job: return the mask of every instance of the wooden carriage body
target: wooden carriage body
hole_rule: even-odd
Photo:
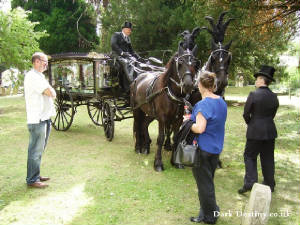
[[[122,72],[116,63],[114,58],[104,54],[92,52],[90,53],[67,53],[51,55],[49,59],[48,76],[49,82],[56,91],[57,97],[55,101],[56,111],[56,116],[52,118],[53,126],[56,130],[65,131],[70,128],[78,106],[85,105],[87,106],[88,113],[94,124],[98,126],[103,126],[106,138],[111,141],[114,135],[114,121],[119,121],[132,117],[129,105],[129,96],[121,87],[119,82]]]

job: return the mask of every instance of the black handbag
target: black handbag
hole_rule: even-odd
[[[184,139],[178,144],[174,153],[174,163],[177,164],[192,167],[197,163],[198,165],[198,159],[197,161],[198,153],[198,145],[193,145],[187,144],[186,140],[188,133],[187,133]]]

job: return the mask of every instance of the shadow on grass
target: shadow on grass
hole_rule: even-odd
[[[231,100],[226,100],[225,98],[228,107],[242,107],[246,104],[243,102]]]

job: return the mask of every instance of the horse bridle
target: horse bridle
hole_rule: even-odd
[[[232,58],[232,55],[230,51],[223,49],[222,50],[222,46],[220,42],[219,44],[219,49],[217,49],[211,52],[211,53],[205,66],[205,70],[209,69],[208,68],[208,64],[210,67],[212,64],[211,60],[212,60],[213,57],[215,60],[214,54],[218,52],[221,52],[221,56],[220,57],[219,62],[222,62],[223,60],[222,53],[225,52],[227,53],[230,58],[230,62]],[[210,71],[216,73],[217,73],[221,71],[225,71],[227,75],[228,73],[227,68],[225,68],[223,64],[222,64],[219,69],[215,71]],[[216,89],[218,88],[216,82]]]
[[[195,57],[188,48],[187,50],[187,54],[182,54],[184,55],[179,56],[175,59],[176,67],[176,74],[180,81],[180,83],[179,83],[175,80],[172,78],[169,79],[176,85],[176,86],[180,88],[181,92],[182,95],[183,91],[183,84],[184,86],[183,80],[186,75],[185,73],[182,77],[181,77],[179,73],[179,59],[184,57],[189,56],[189,60],[187,64],[191,66],[192,64],[191,56],[193,60]]]
[[[220,42],[219,45],[220,48],[213,51],[211,53],[207,62],[208,65],[208,62],[211,66],[211,62],[212,58],[216,58],[214,56],[215,53],[220,52],[221,52],[221,56],[220,57],[219,62],[222,62],[223,60],[222,53],[225,52],[227,53],[230,58],[230,62],[232,58],[232,55],[230,51],[223,49],[222,50],[222,46]],[[225,69],[226,74],[228,73],[226,68],[222,65],[219,69],[220,70],[215,71],[211,71],[216,73],[223,70],[224,71]]]

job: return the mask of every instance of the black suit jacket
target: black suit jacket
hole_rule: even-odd
[[[112,37],[111,40],[111,45],[112,51],[114,55],[120,56],[122,52],[127,52],[134,56],[135,56],[135,51],[134,53],[129,37],[129,42],[126,41],[122,33],[123,32],[115,32]]]
[[[248,126],[246,135],[247,139],[260,140],[266,140],[275,139],[277,136],[277,132],[275,124],[273,120],[276,114],[277,110],[279,106],[279,102],[276,94],[275,94],[267,87],[261,87],[250,93],[245,104],[243,117]]]

